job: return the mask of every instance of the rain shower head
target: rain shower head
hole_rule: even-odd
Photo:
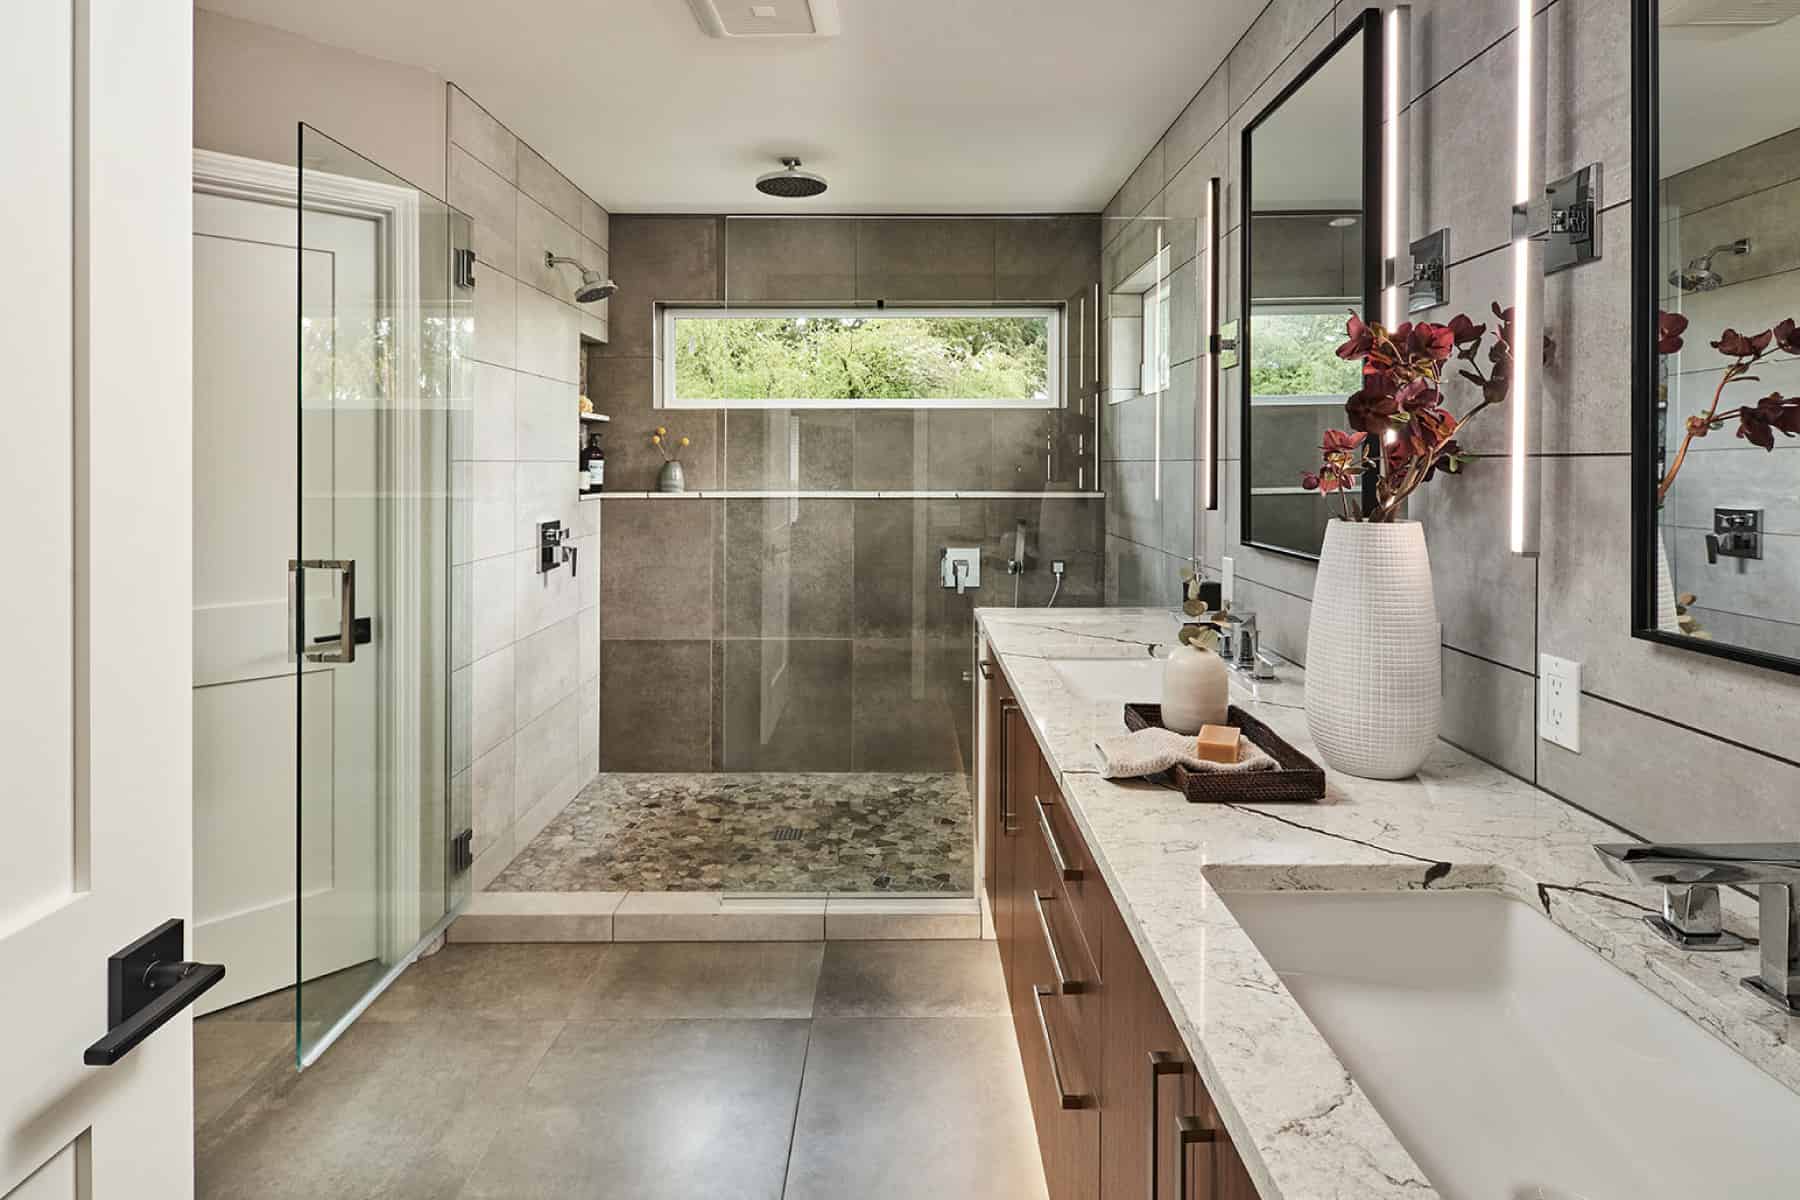
[[[782,157],[784,169],[762,175],[755,182],[756,189],[763,194],[784,199],[806,198],[818,195],[827,190],[827,181],[820,175],[800,170],[801,160],[795,157]]]
[[[1705,253],[1691,260],[1683,267],[1670,272],[1668,279],[1672,286],[1684,292],[1702,292],[1715,290],[1725,285],[1725,279],[1711,264],[1716,255],[1727,252],[1735,256],[1747,254],[1752,247],[1748,239],[1738,239],[1733,242],[1715,246]]]
[[[574,265],[580,273],[581,280],[574,297],[577,303],[588,303],[606,299],[616,292],[618,286],[609,278],[603,278],[599,273],[574,258],[555,255],[547,251],[545,255],[546,267],[551,268],[563,265]]]

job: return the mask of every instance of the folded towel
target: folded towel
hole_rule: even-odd
[[[1278,765],[1275,760],[1246,738],[1240,744],[1240,759],[1235,763],[1220,763],[1203,760],[1197,757],[1195,735],[1184,735],[1159,726],[1099,739],[1095,743],[1103,758],[1102,776],[1106,778],[1128,778],[1157,774],[1179,763],[1194,772],[1235,773],[1275,770]]]

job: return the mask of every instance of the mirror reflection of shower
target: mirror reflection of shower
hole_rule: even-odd
[[[1747,254],[1752,248],[1748,238],[1742,238],[1715,246],[1705,253],[1690,260],[1684,267],[1671,271],[1668,277],[1670,285],[1685,292],[1702,292],[1715,290],[1725,285],[1726,279],[1712,266],[1714,257],[1725,252],[1737,257]]]
[[[588,303],[606,299],[616,292],[617,284],[609,278],[603,278],[599,272],[590,268],[575,258],[555,255],[547,251],[545,255],[545,267],[552,268],[564,265],[573,265],[580,273],[581,281],[574,295],[576,303]]]

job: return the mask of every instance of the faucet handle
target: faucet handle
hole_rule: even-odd
[[[1723,929],[1717,885],[1695,884],[1688,886],[1665,886],[1663,890],[1663,913],[1644,917],[1645,923],[1667,941],[1683,949],[1693,951],[1727,951],[1741,949],[1747,944],[1742,938]]]

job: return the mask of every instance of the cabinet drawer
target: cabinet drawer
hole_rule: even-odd
[[[1095,898],[1104,895],[1105,885],[1100,879],[1083,840],[1047,766],[1043,771],[1030,808],[1022,817],[1030,837],[1041,845],[1055,880],[1058,894],[1065,898],[1069,915],[1096,964],[1104,968],[1100,952],[1099,927]]]

